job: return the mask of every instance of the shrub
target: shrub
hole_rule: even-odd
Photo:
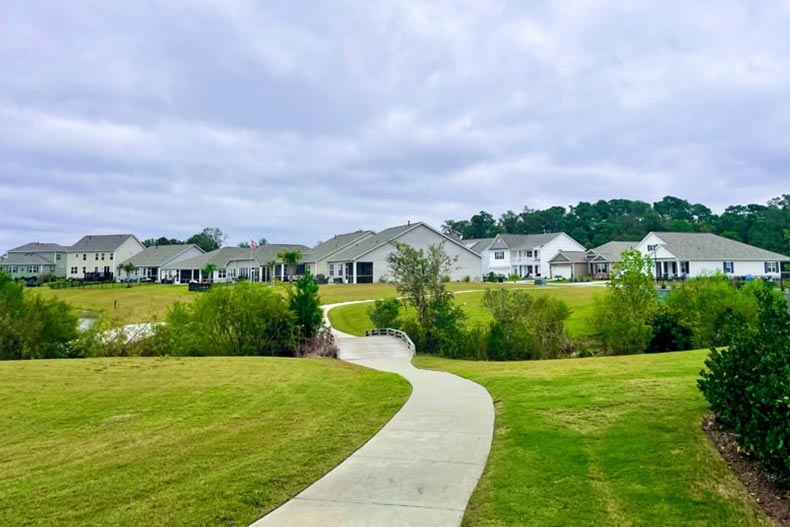
[[[462,282],[467,283],[471,282],[471,277],[469,275],[465,275],[462,280]]]
[[[318,284],[308,271],[302,277],[297,280],[294,287],[289,289],[289,306],[294,315],[298,333],[302,339],[312,339],[316,334],[322,325],[323,321],[323,312],[320,306],[320,299],[318,293],[319,288]]]
[[[790,319],[784,306],[780,306],[769,291],[758,291],[757,296],[759,310],[757,327],[751,329],[741,314],[731,312],[729,320],[737,330],[730,333],[728,349],[712,349],[698,385],[722,426],[734,433],[741,448],[761,461],[765,469],[784,482],[790,482]]]
[[[36,294],[25,295],[22,282],[14,282],[9,275],[0,272],[0,360],[25,359],[65,358],[71,355],[70,342],[77,337],[77,317],[71,308],[64,302],[53,299],[45,299]]]
[[[387,299],[380,299],[375,301],[374,305],[368,308],[368,316],[376,328],[391,328],[395,329],[399,328],[400,323],[398,319],[400,312],[400,301],[395,298],[389,298]]]
[[[515,283],[516,282],[520,280],[521,280],[521,276],[519,274],[515,273],[511,273],[508,277],[508,281],[509,280]]]
[[[692,338],[693,334],[692,330],[683,324],[677,314],[664,309],[651,321],[652,335],[646,350],[647,353],[668,352],[674,351],[687,350],[692,348]]]
[[[295,351],[295,316],[281,296],[269,288],[247,282],[242,282],[233,287],[213,288],[206,294],[198,298],[191,307],[178,303],[168,312],[167,323],[157,328],[151,344],[157,354],[167,354],[193,356],[240,355],[294,356]]]

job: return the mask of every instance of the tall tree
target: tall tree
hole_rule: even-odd
[[[194,244],[196,245],[206,252],[213,251],[220,248],[225,243],[227,236],[218,228],[205,227],[201,232],[190,237],[187,241],[188,244]]]
[[[300,249],[295,249],[293,250],[284,250],[277,253],[277,257],[287,266],[289,278],[289,282],[293,282],[293,280],[296,268],[301,261],[302,255]]]

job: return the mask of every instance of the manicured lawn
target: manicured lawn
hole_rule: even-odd
[[[743,526],[774,525],[765,518],[701,431],[701,419],[708,407],[695,385],[707,351],[693,351],[667,354],[507,363],[457,361],[421,356],[414,359],[418,367],[444,370],[464,376],[485,386],[494,398],[497,414],[493,445],[485,472],[470,502],[464,521],[464,526]]]
[[[25,290],[30,294],[41,294],[45,296],[58,298],[67,302],[77,309],[111,317],[113,322],[118,325],[164,320],[168,311],[176,301],[189,304],[202,293],[190,293],[185,285],[166,285],[154,284],[131,287],[101,288],[90,287],[53,290],[47,287]],[[398,296],[394,286],[386,284],[342,284],[320,286],[319,293],[324,304]],[[467,290],[479,290],[491,287],[520,287],[510,284],[465,283],[450,283],[447,288],[452,291]],[[277,290],[283,295],[287,295],[287,285],[276,285]],[[260,287],[269,287],[263,283]]]
[[[52,289],[45,287],[26,290],[31,294],[39,294],[49,297],[54,297],[67,302],[77,309],[110,316],[118,324],[125,324],[163,320],[171,306],[177,301],[184,303],[192,303],[199,293],[190,293],[185,285],[164,285],[156,284],[136,286],[131,288],[122,287],[105,289],[87,287],[83,289],[76,288],[64,289]]]
[[[403,378],[329,360],[253,358],[210,358],[188,359],[125,358],[113,359],[0,362],[0,524],[6,526],[182,526],[207,525],[244,526],[280,504],[333,468],[376,432],[402,405],[411,389]]]
[[[589,320],[593,312],[595,298],[605,293],[605,287],[591,286],[584,287],[578,286],[552,286],[538,287],[521,285],[522,288],[526,287],[530,294],[541,295],[550,295],[565,301],[572,311],[570,318],[566,322],[566,329],[572,337],[583,337],[589,335],[593,328]],[[331,310],[329,315],[332,325],[339,330],[355,335],[363,335],[366,330],[374,327],[368,316],[368,310],[372,304],[366,303],[338,307]],[[482,304],[483,292],[475,293],[462,293],[455,296],[455,300],[462,308],[467,316],[467,325],[488,324],[491,319],[490,313]]]

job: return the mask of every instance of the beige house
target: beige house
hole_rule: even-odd
[[[70,279],[97,281],[114,280],[120,263],[143,251],[145,248],[133,234],[116,234],[114,235],[88,235],[81,238],[78,242],[68,249],[66,265],[66,277]]]

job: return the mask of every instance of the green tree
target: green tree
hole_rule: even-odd
[[[291,250],[284,250],[277,253],[277,257],[286,265],[288,270],[289,282],[293,282],[293,280],[296,269],[302,258],[301,250],[297,249]]]
[[[227,236],[218,228],[205,227],[201,232],[190,237],[187,241],[188,244],[194,244],[201,248],[204,252],[210,252],[220,248],[225,243]]]
[[[610,278],[608,293],[596,306],[595,324],[605,352],[612,354],[640,353],[645,351],[653,332],[650,323],[658,308],[658,302],[653,280],[650,258],[638,251],[634,250],[622,253],[622,262],[615,264],[615,271]]]
[[[318,283],[310,273],[306,271],[305,275],[296,281],[295,286],[289,289],[289,307],[294,314],[298,333],[302,339],[310,339],[314,337],[322,326],[323,320],[323,312],[320,306],[319,287]]]
[[[433,353],[446,353],[450,348],[458,345],[460,323],[464,316],[462,311],[454,303],[452,295],[446,289],[442,277],[450,274],[455,264],[455,260],[447,255],[442,244],[432,245],[425,250],[417,249],[402,243],[395,243],[396,251],[390,254],[387,259],[398,292],[405,297],[405,301],[414,307],[416,315],[411,337],[425,351]]]
[[[201,276],[203,280],[213,281],[213,273],[217,270],[217,266],[212,263],[207,263],[201,270]]]
[[[389,328],[398,329],[400,323],[398,319],[400,312],[400,301],[395,298],[389,298],[385,299],[377,299],[372,307],[368,307],[368,314],[371,321],[376,328]]]

